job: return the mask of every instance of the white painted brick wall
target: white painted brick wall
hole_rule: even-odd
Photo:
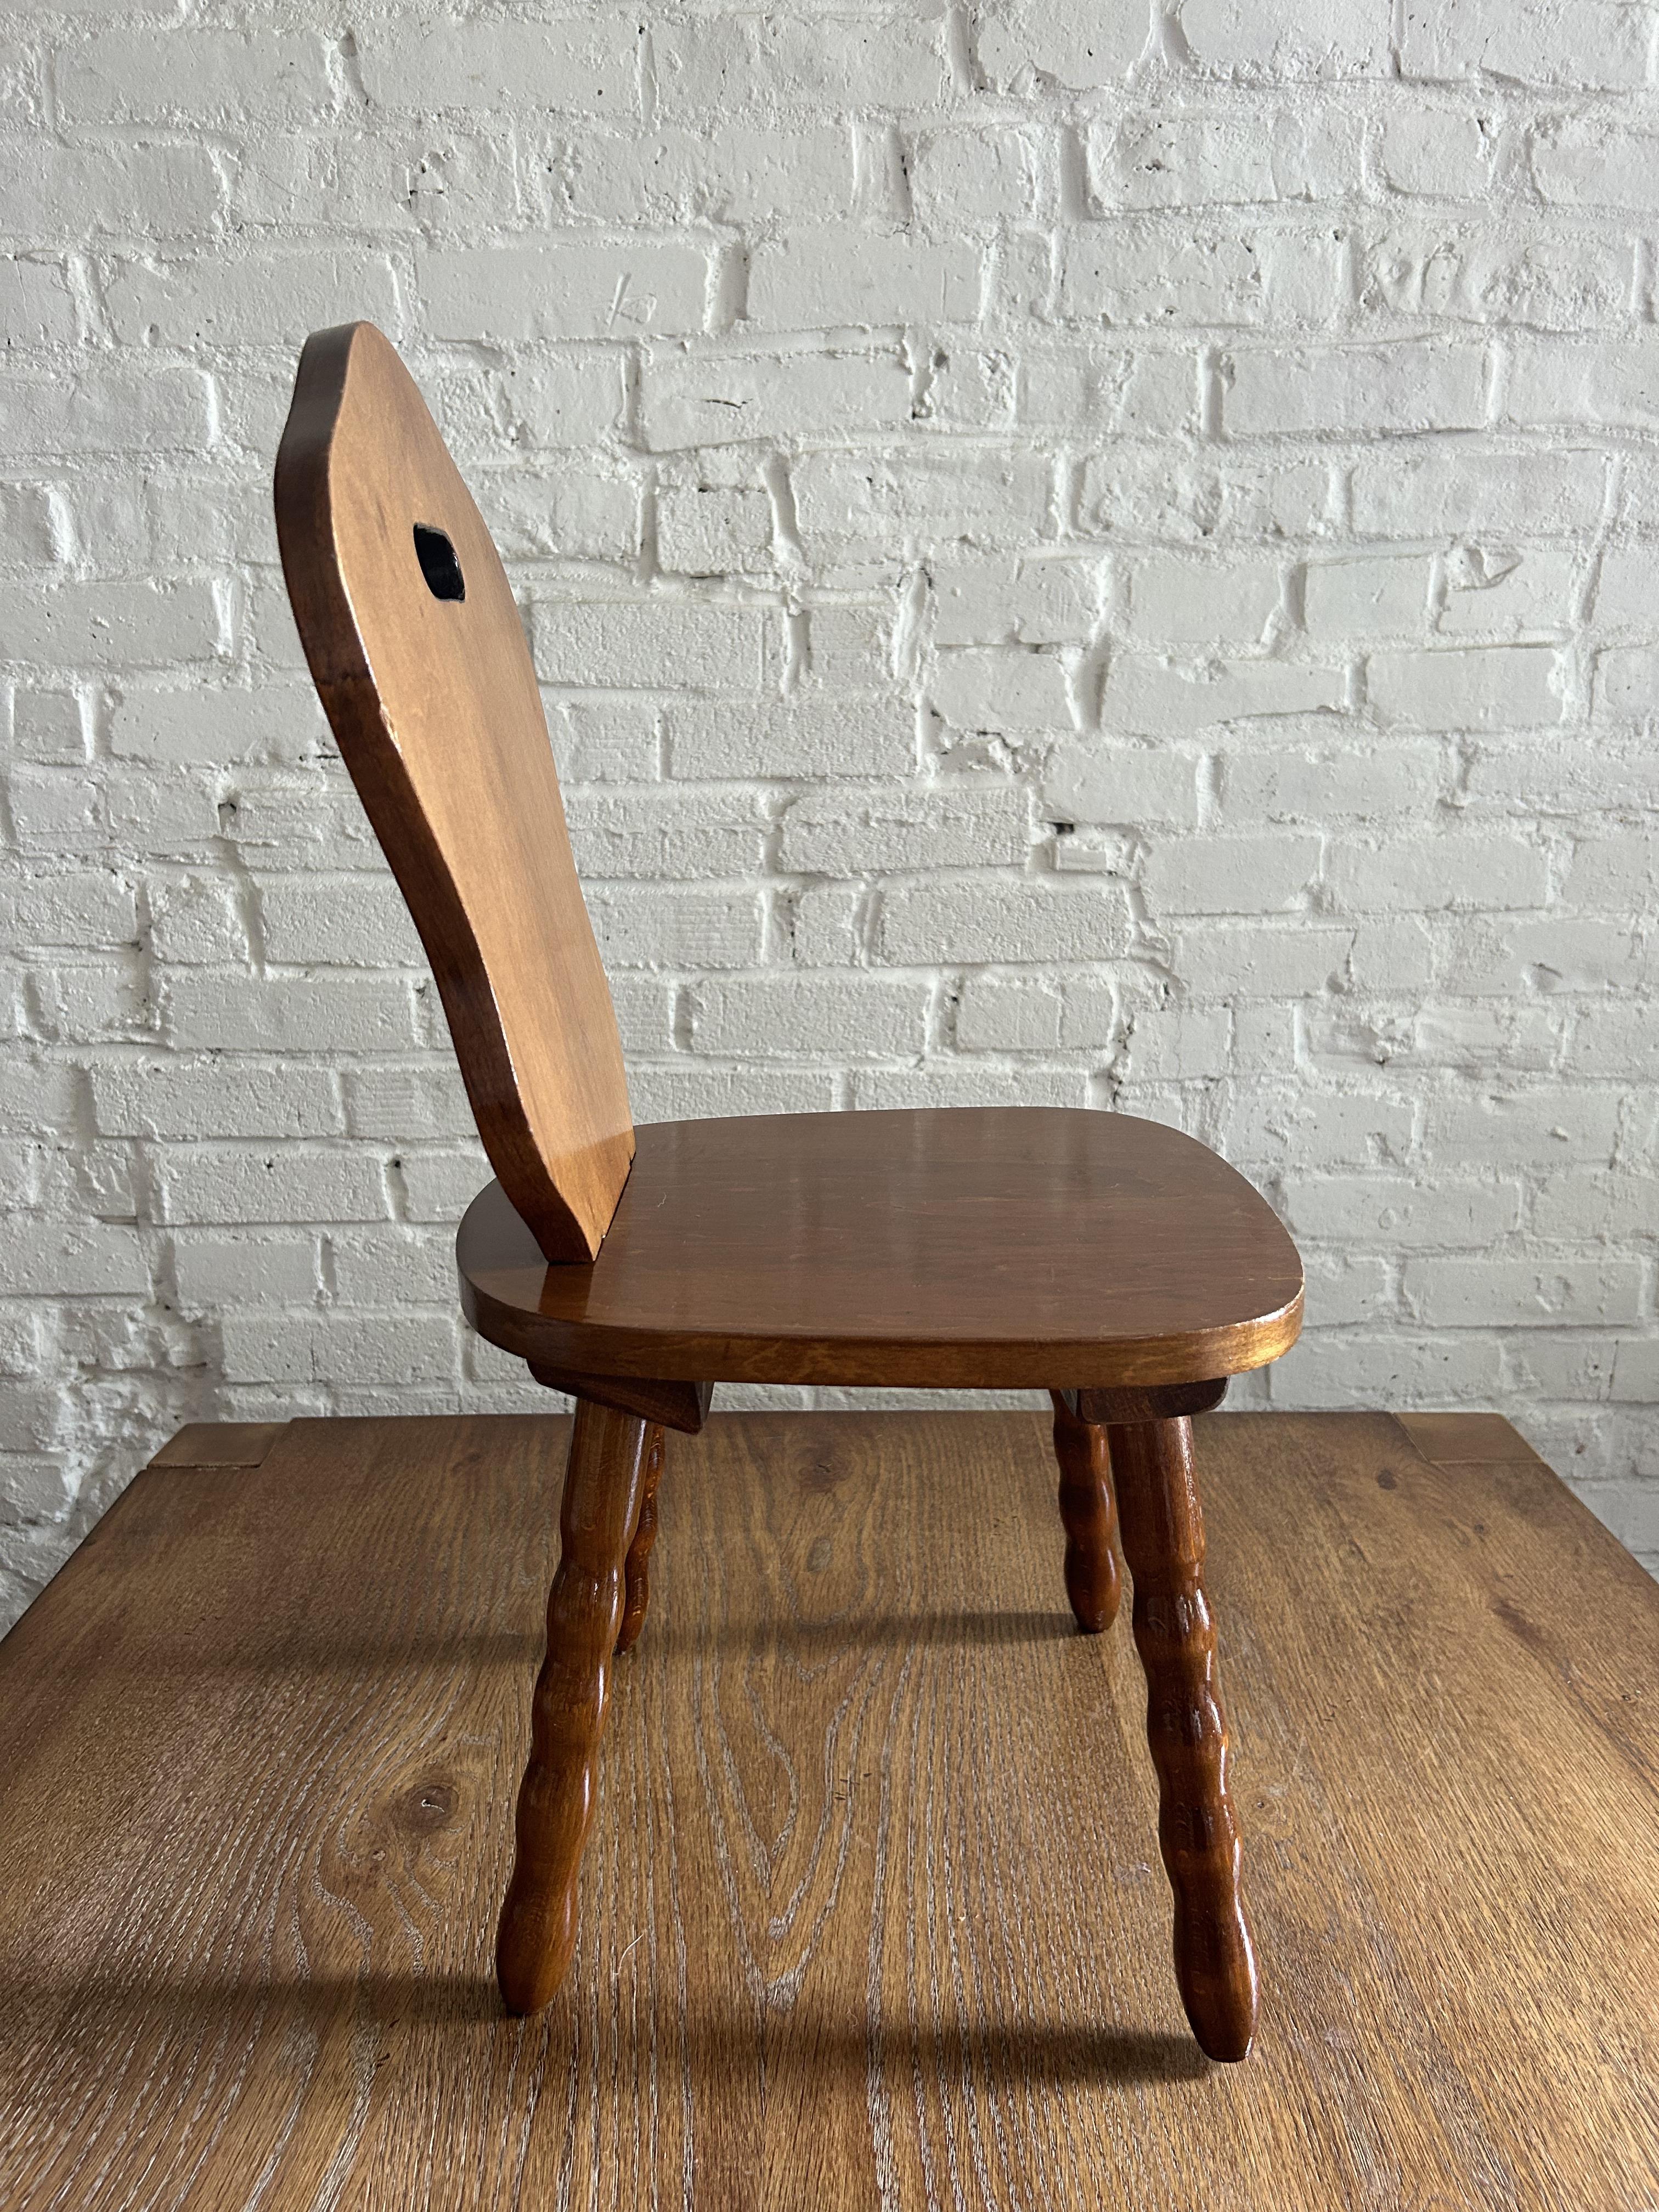
[[[368,313],[405,349],[506,549],[525,608],[641,1117],[933,1102],[1058,1101],[1167,1117],[1220,1147],[1282,1207],[1310,1264],[1308,1336],[1242,1403],[1502,1406],[1638,1552],[1659,1561],[1659,992],[1653,717],[1659,690],[1659,105],[1655,8],[1638,0],[1054,0],[646,11],[502,3],[460,15],[289,0],[12,0],[0,41],[0,709],[9,753],[0,836],[4,1237],[0,1281],[0,1617],[15,1612],[164,1434],[185,1418],[541,1403],[455,1316],[449,1241],[482,1170],[429,979],[306,682],[276,567],[268,486],[298,343],[313,325]]]

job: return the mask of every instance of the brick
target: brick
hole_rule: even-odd
[[[1051,888],[1039,883],[983,878],[975,882],[921,885],[889,890],[883,900],[878,934],[880,957],[890,966],[988,962],[1077,962],[1115,957],[1127,949],[1128,916],[1121,893],[1103,886]]]
[[[579,873],[585,882],[607,878],[643,878],[668,880],[760,874],[765,858],[766,826],[754,796],[744,792],[699,793],[687,786],[568,796],[566,808]]]
[[[167,1144],[153,1154],[160,1218],[170,1225],[282,1224],[301,1218],[318,1221],[373,1220],[385,1218],[388,1209],[380,1162],[362,1147],[307,1148],[301,1145]]]
[[[980,64],[993,82],[1006,88],[1024,83],[1027,71],[1070,89],[1089,89],[1120,82],[1148,44],[1150,27],[1144,0],[1108,0],[1105,6],[1089,5],[1087,0],[1058,0],[1058,4],[1039,5],[1036,0],[1017,0],[1017,3],[987,17],[979,27],[977,50]]]
[[[1519,338],[1515,343],[1508,388],[1507,415],[1510,421],[1524,425],[1559,423],[1581,433],[1587,422],[1645,429],[1659,420],[1659,337],[1644,333],[1621,336],[1593,345],[1554,339]]]
[[[1426,1153],[1448,1166],[1516,1168],[1532,1174],[1569,1158],[1609,1164],[1617,1133],[1620,1099],[1616,1091],[1588,1091],[1557,1086],[1503,1091],[1487,1087],[1433,1097],[1427,1106],[1423,1139]]]
[[[1063,740],[1052,750],[1042,784],[1043,806],[1048,819],[1070,823],[1196,826],[1198,758],[1166,746],[1114,743],[1094,737]]]
[[[1530,149],[1532,177],[1545,200],[1573,208],[1617,209],[1650,213],[1659,210],[1659,137],[1611,124],[1607,118],[1562,116],[1548,119],[1534,135]]]
[[[1267,558],[1222,567],[1176,554],[1142,557],[1130,568],[1129,611],[1132,627],[1145,638],[1178,643],[1253,644],[1261,642],[1280,605],[1283,581],[1279,562]]]
[[[1012,133],[990,138],[977,130],[955,130],[921,135],[908,149],[906,169],[913,207],[919,220],[930,228],[947,228],[976,222],[988,224],[1022,218],[1030,211],[1038,185],[1042,152],[1030,138]]]
[[[784,358],[694,347],[682,349],[653,346],[646,356],[641,392],[642,429],[647,446],[658,451],[793,436],[806,433],[830,437],[865,430],[895,428],[910,420],[911,386],[908,371],[897,350],[825,351]]]
[[[305,251],[253,251],[232,260],[220,249],[191,259],[159,264],[127,264],[113,271],[105,288],[118,335],[129,343],[187,349],[204,344],[301,343],[310,331],[357,318],[373,320],[397,337],[403,319],[397,282],[388,261],[356,247]]]
[[[1321,842],[1317,836],[1284,834],[1231,837],[1194,836],[1157,842],[1146,861],[1141,879],[1148,905],[1155,913],[1254,914],[1280,910],[1300,901],[1320,871]]]
[[[965,648],[940,653],[928,690],[932,703],[945,720],[957,728],[1029,731],[1068,728],[1071,725],[1070,691],[1065,667],[1058,654],[1044,651]]]
[[[1481,1249],[1517,1228],[1521,1216],[1522,1195],[1519,1182],[1434,1182],[1368,1173],[1360,1176],[1291,1177],[1285,1182],[1288,1218],[1293,1234],[1322,1242],[1376,1243],[1395,1250]]]
[[[1194,63],[1204,70],[1272,79],[1387,75],[1389,68],[1390,14],[1379,0],[1334,0],[1311,12],[1289,0],[1185,0],[1180,13],[1181,32]]]
[[[764,570],[772,565],[772,503],[763,489],[701,487],[660,491],[657,504],[658,558],[664,571],[707,576]]]
[[[150,1273],[139,1233],[133,1228],[99,1222],[57,1223],[13,1218],[6,1225],[7,1287],[11,1295],[52,1297],[117,1295],[148,1297],[150,1290]]]
[[[915,711],[904,702],[860,702],[841,708],[807,702],[708,706],[684,699],[671,704],[665,718],[669,772],[676,779],[737,777],[803,779],[908,775],[916,765]]]
[[[1429,1327],[1501,1326],[1562,1328],[1627,1324],[1638,1319],[1642,1271],[1635,1261],[1536,1262],[1522,1259],[1426,1257],[1408,1260],[1404,1274],[1405,1295],[1413,1312]]]
[[[933,242],[908,234],[887,234],[860,228],[824,227],[800,231],[775,243],[763,241],[752,254],[748,289],[748,316],[757,328],[785,329],[971,320],[979,312],[981,254],[968,241]]]
[[[13,878],[0,877],[0,939],[15,950],[38,945],[58,947],[130,945],[137,940],[136,902],[132,885],[110,869],[56,871]]]
[[[1343,264],[1340,241],[1328,234],[1310,234],[1304,228],[1195,235],[1183,224],[1178,230],[1096,222],[1066,239],[1061,259],[1060,311],[1066,319],[1103,321],[1113,327],[1150,323],[1163,327],[1315,324],[1330,319],[1339,306]]]
[[[1103,579],[1101,562],[1054,556],[963,553],[936,562],[932,568],[934,643],[939,646],[1086,643],[1098,622]]]
[[[863,1111],[988,1106],[1039,1106],[1079,1108],[1087,1103],[1087,1079],[1080,1070],[1060,1066],[1046,1067],[1024,1060],[1011,1068],[997,1068],[981,1060],[932,1061],[915,1067],[854,1072],[854,1104]]]
[[[1194,999],[1227,999],[1243,992],[1255,999],[1304,996],[1320,993],[1341,983],[1352,943],[1352,931],[1313,925],[1299,919],[1295,923],[1226,926],[1207,921],[1183,927],[1174,942],[1175,965]]]
[[[1441,801],[1443,764],[1441,746],[1426,741],[1389,744],[1373,741],[1339,747],[1303,744],[1246,750],[1230,746],[1221,757],[1218,777],[1222,814],[1236,827],[1262,821],[1302,821],[1324,827],[1338,817],[1428,817]]]
[[[604,886],[589,889],[586,902],[603,960],[624,968],[743,968],[753,965],[760,957],[763,922],[760,902],[753,890],[702,890]]]
[[[185,121],[232,120],[254,114],[265,128],[309,119],[331,104],[323,41],[314,34],[167,27],[101,32],[85,45],[64,48],[55,64],[58,100],[63,117],[73,125],[129,120],[152,125],[165,118]]]
[[[44,666],[88,665],[100,669],[118,659],[131,666],[159,667],[210,660],[224,651],[221,615],[211,589],[207,584],[191,581],[167,583],[69,582],[37,592],[10,592],[4,622],[4,649],[14,660]]]
[[[1595,654],[1593,684],[1594,712],[1598,720],[1632,720],[1645,723],[1659,707],[1659,647],[1606,648]]]
[[[228,1316],[221,1329],[227,1381],[266,1381],[286,1384],[322,1383],[332,1388],[371,1380],[392,1391],[453,1376],[457,1361],[459,1321],[446,1315],[422,1314],[401,1308],[378,1314],[336,1310],[309,1315],[290,1312],[267,1316]]]
[[[969,1051],[1052,1051],[1060,1047],[1064,1000],[1052,983],[1042,978],[976,975],[965,981],[957,1012],[956,1039],[958,1048]]]
[[[1214,1077],[1226,1072],[1231,1058],[1231,1019],[1225,1009],[1138,1008],[1130,1015],[1124,1034],[1130,1075],[1136,1080],[1180,1080]]]
[[[1187,669],[1150,655],[1114,654],[1103,695],[1102,720],[1111,728],[1149,737],[1188,736],[1242,720],[1332,712],[1345,704],[1345,681],[1340,669],[1275,660],[1238,660]]]
[[[781,817],[777,865],[788,872],[852,876],[870,872],[1008,865],[1024,860],[1030,843],[1030,801],[1022,787],[997,780],[947,776],[929,788],[884,788],[875,793],[829,793],[793,799]]]
[[[1362,307],[1403,317],[1433,316],[1450,322],[1517,323],[1526,327],[1568,331],[1625,323],[1634,282],[1633,249],[1626,243],[1566,232],[1516,235],[1511,227],[1482,233],[1413,223],[1366,242],[1358,258],[1357,281]]]
[[[99,1133],[108,1137],[188,1139],[209,1130],[225,1138],[259,1137],[307,1138],[340,1133],[344,1128],[331,1072],[325,1066],[224,1056],[193,1058],[175,1051],[161,1059],[125,1056],[94,1063],[91,1073],[94,1121]]]
[[[429,328],[436,337],[465,340],[631,338],[651,331],[693,332],[703,328],[708,266],[704,252],[687,244],[583,239],[535,245],[428,251],[419,258],[418,283]]]
[[[1650,25],[1642,11],[1599,0],[1587,0],[1566,15],[1542,0],[1409,0],[1404,10],[1401,55],[1402,73],[1408,78],[1458,80],[1480,76],[1518,84],[1611,89],[1641,86],[1645,81]]]
[[[173,1238],[173,1272],[182,1311],[215,1318],[227,1308],[302,1305],[313,1303],[319,1291],[318,1240],[314,1235],[252,1236],[241,1233],[216,1235],[184,1231]]]
[[[746,1060],[798,1057],[842,1059],[918,1054],[924,1047],[930,986],[924,981],[891,979],[862,972],[853,975],[798,973],[728,979],[696,985],[688,993],[690,1048],[699,1054]]]
[[[1340,908],[1358,911],[1407,906],[1420,913],[1459,907],[1500,908],[1541,906],[1548,891],[1548,866],[1545,852],[1517,837],[1455,832],[1436,836],[1421,836],[1371,848],[1350,838],[1333,840],[1326,866],[1331,894]]]
[[[1425,629],[1432,564],[1422,556],[1370,556],[1347,559],[1310,562],[1304,582],[1304,625],[1310,636],[1322,640],[1361,635],[1417,635]]]
[[[624,223],[645,221],[668,226],[692,216],[729,223],[847,216],[852,213],[855,173],[852,131],[831,122],[787,129],[760,128],[727,118],[714,118],[706,129],[672,127],[647,134],[580,133],[566,143],[564,188],[571,210],[586,218]]]
[[[408,1048],[415,1042],[408,986],[395,975],[337,975],[255,978],[202,969],[168,972],[164,982],[168,1038],[175,1048],[239,1050],[342,1052]]]
[[[723,1068],[712,1066],[666,1066],[649,1062],[629,1068],[629,1090],[636,1122],[763,1114],[830,1111],[837,1104],[836,1078],[829,1072],[777,1066]]]
[[[1407,725],[1426,729],[1488,729],[1554,724],[1561,720],[1563,707],[1556,653],[1547,647],[1494,647],[1469,649],[1372,653],[1367,664],[1370,706],[1384,725]]]
[[[631,18],[621,16],[593,22],[468,21],[422,25],[366,26],[358,34],[360,76],[365,94],[377,107],[479,110],[487,114],[596,113],[629,124],[636,112],[639,32]]]
[[[1234,352],[1224,366],[1223,419],[1231,435],[1300,433],[1382,434],[1478,428],[1486,420],[1486,365],[1483,349],[1473,345],[1404,341],[1395,344]]]
[[[1492,118],[1462,109],[1441,109],[1414,103],[1389,115],[1383,124],[1380,166],[1386,182],[1398,192],[1437,199],[1471,200],[1483,198],[1492,185],[1500,137]]]
[[[15,259],[0,261],[0,343],[11,349],[72,343],[76,336],[76,319],[64,269],[60,263]]]
[[[1416,1334],[1379,1336],[1334,1332],[1305,1335],[1284,1361],[1269,1371],[1268,1387],[1273,1407],[1348,1409],[1358,1403],[1404,1409],[1462,1404],[1484,1410],[1500,1398],[1502,1371],[1501,1349],[1496,1336],[1474,1337],[1459,1334],[1427,1340]]]
[[[679,601],[655,596],[629,600],[532,599],[530,625],[538,673],[545,683],[571,686],[716,690],[754,690],[764,681],[770,644],[768,615],[754,606]]]
[[[1528,635],[1562,635],[1570,624],[1582,581],[1583,560],[1563,550],[1545,549],[1521,554],[1488,555],[1477,548],[1460,548],[1442,563],[1443,598],[1434,623],[1437,634],[1454,637],[1477,634],[1519,640]]]
[[[1361,457],[1352,475],[1353,526],[1362,537],[1437,537],[1456,533],[1522,533],[1529,537],[1578,533],[1595,528],[1602,511],[1607,469],[1607,456],[1591,449],[1470,454],[1435,438],[1425,451],[1396,451]]]

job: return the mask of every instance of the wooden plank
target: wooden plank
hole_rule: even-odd
[[[158,1452],[151,1464],[157,1467],[258,1467],[289,1424],[283,1422],[262,1423],[197,1423],[185,1425]]]
[[[1140,1680],[1125,1624],[1096,1639],[1071,1630],[1046,1418],[1024,1415],[741,1416],[670,1442],[650,1611],[638,1649],[617,1663],[571,1983],[537,2020],[501,2016],[489,1960],[544,1595],[565,1424],[540,1419],[293,1423],[259,1468],[147,1473],[0,1650],[0,2201],[23,2212],[94,2205],[333,2206],[1135,2206],[1139,2212],[1567,2206],[1638,2212],[1659,2198],[1659,1591],[1539,1462],[1432,1464],[1389,1416],[1214,1416],[1196,1430],[1264,2004],[1257,2052],[1240,2069],[1209,2069],[1188,2037],[1173,1985]]]
[[[1429,1413],[1397,1414],[1395,1418],[1425,1457],[1439,1464],[1488,1464],[1531,1459],[1537,1456],[1508,1420],[1495,1413]]]

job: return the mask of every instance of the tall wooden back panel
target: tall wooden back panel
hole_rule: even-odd
[[[337,743],[416,921],[433,969],[480,1133],[498,1180],[550,1261],[589,1261],[597,1254],[630,1169],[634,1141],[620,1043],[611,998],[574,869],[544,713],[522,624],[493,541],[411,377],[384,335],[362,323],[313,334],[304,349],[275,474],[277,528],[287,586],[308,662]]]

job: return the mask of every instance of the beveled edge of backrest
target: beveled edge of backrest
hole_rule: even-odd
[[[335,445],[355,354],[364,345],[380,349],[441,447],[441,437],[396,349],[374,325],[362,321],[313,333],[303,349],[275,469],[274,495],[279,547],[289,596],[309,668],[339,749],[417,928],[437,983],[479,1133],[498,1180],[550,1261],[587,1261],[596,1256],[621,1192],[634,1146],[630,1123],[614,1187],[583,1215],[562,1189],[534,1135],[520,1091],[500,1006],[465,905],[392,734],[340,564],[333,519]]]

